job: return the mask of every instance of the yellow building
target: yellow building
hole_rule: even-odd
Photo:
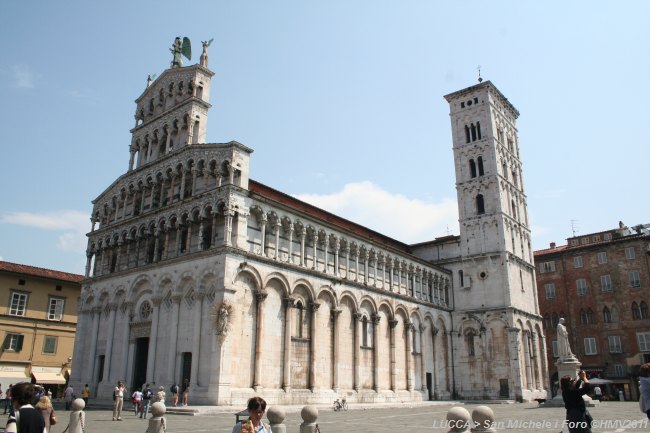
[[[40,384],[51,389],[54,395],[59,394],[69,377],[77,322],[77,301],[80,294],[82,275],[73,274],[52,270],[0,261],[0,337],[2,341],[0,352],[0,382],[4,392],[10,384],[25,381]]]

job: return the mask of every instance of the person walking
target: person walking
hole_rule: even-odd
[[[7,414],[7,411],[10,410],[12,397],[11,394],[13,384],[10,384],[7,389],[5,393],[4,408],[4,413],[2,414]]]
[[[142,409],[140,413],[140,418],[146,419],[152,402],[152,398],[154,397],[153,392],[148,383],[144,387],[142,394]]]
[[[64,395],[65,401],[65,410],[70,410],[70,406],[72,401],[74,398],[74,391],[73,387],[70,383],[65,391]]]
[[[178,402],[178,397],[179,387],[177,383],[173,383],[171,387],[170,386],[170,390],[172,394],[172,404],[175,408],[177,406]]]
[[[597,384],[594,388],[594,393],[596,400],[601,401],[602,399],[602,391],[601,389]]]
[[[84,400],[86,409],[88,407],[89,393],[89,387],[86,383],[82,391],[82,399]]]
[[[132,395],[132,399],[134,406],[134,411],[136,418],[142,410],[142,399],[143,395],[139,388],[137,389],[136,389]]]
[[[188,405],[188,400],[190,384],[188,379],[185,379],[183,383],[182,392],[181,391],[182,397],[182,403],[183,407]]]
[[[56,415],[53,408],[51,401],[46,395],[42,395],[39,400],[35,407],[36,409],[40,411],[44,420],[46,429],[45,433],[49,433],[52,424],[57,422]]]
[[[117,421],[122,421],[121,414],[123,406],[123,400],[126,389],[122,382],[118,381],[117,385],[114,389],[114,393],[113,397],[114,401],[113,410],[113,416],[112,420],[114,421],[119,420]]]
[[[639,372],[639,384],[641,408],[643,412],[647,415],[648,419],[650,419],[650,363],[646,363],[641,366]]]
[[[40,411],[36,409],[30,404],[34,397],[35,393],[34,386],[30,383],[23,382],[15,385],[12,389],[12,405],[14,410],[14,414],[10,415],[6,426],[5,433],[45,433],[45,422]]]

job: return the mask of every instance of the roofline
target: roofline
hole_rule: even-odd
[[[521,113],[517,110],[514,106],[492,82],[489,80],[448,94],[443,97],[449,102],[454,99],[461,95],[475,91],[484,88],[492,89],[499,98],[504,105],[511,109],[511,110],[517,119]]]
[[[607,244],[624,242],[638,238],[648,237],[650,240],[650,234],[645,234],[643,233],[639,234],[635,233],[630,235],[624,236],[617,238],[613,238],[609,240],[605,240],[598,242],[594,242],[582,245],[571,246],[567,245],[561,245],[554,248],[550,248],[534,251],[533,255],[536,256],[548,255],[558,253],[562,253],[570,250],[573,251],[582,249],[597,248]],[[598,232],[601,233],[607,233],[605,232]],[[572,237],[567,239],[573,239]]]
[[[80,284],[86,277],[83,275],[50,269],[15,263],[4,261],[0,261],[0,272],[12,273],[12,274],[36,277],[51,280]],[[19,267],[19,269],[11,269],[12,266]],[[49,273],[53,273],[59,276],[47,275]],[[8,267],[5,265],[11,265]]]

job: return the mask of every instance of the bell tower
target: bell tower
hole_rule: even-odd
[[[531,248],[526,196],[524,191],[516,121],[519,115],[518,111],[489,80],[445,96],[450,106],[460,229],[460,249],[461,265],[457,272],[457,287],[464,289],[457,293],[456,305],[464,309],[512,307],[538,315],[532,248]]]

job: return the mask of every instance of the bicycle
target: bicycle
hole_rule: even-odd
[[[340,402],[339,399],[336,399],[333,404],[333,410],[336,411],[344,410],[347,411],[348,409],[348,405],[346,399],[347,398],[342,398]]]

